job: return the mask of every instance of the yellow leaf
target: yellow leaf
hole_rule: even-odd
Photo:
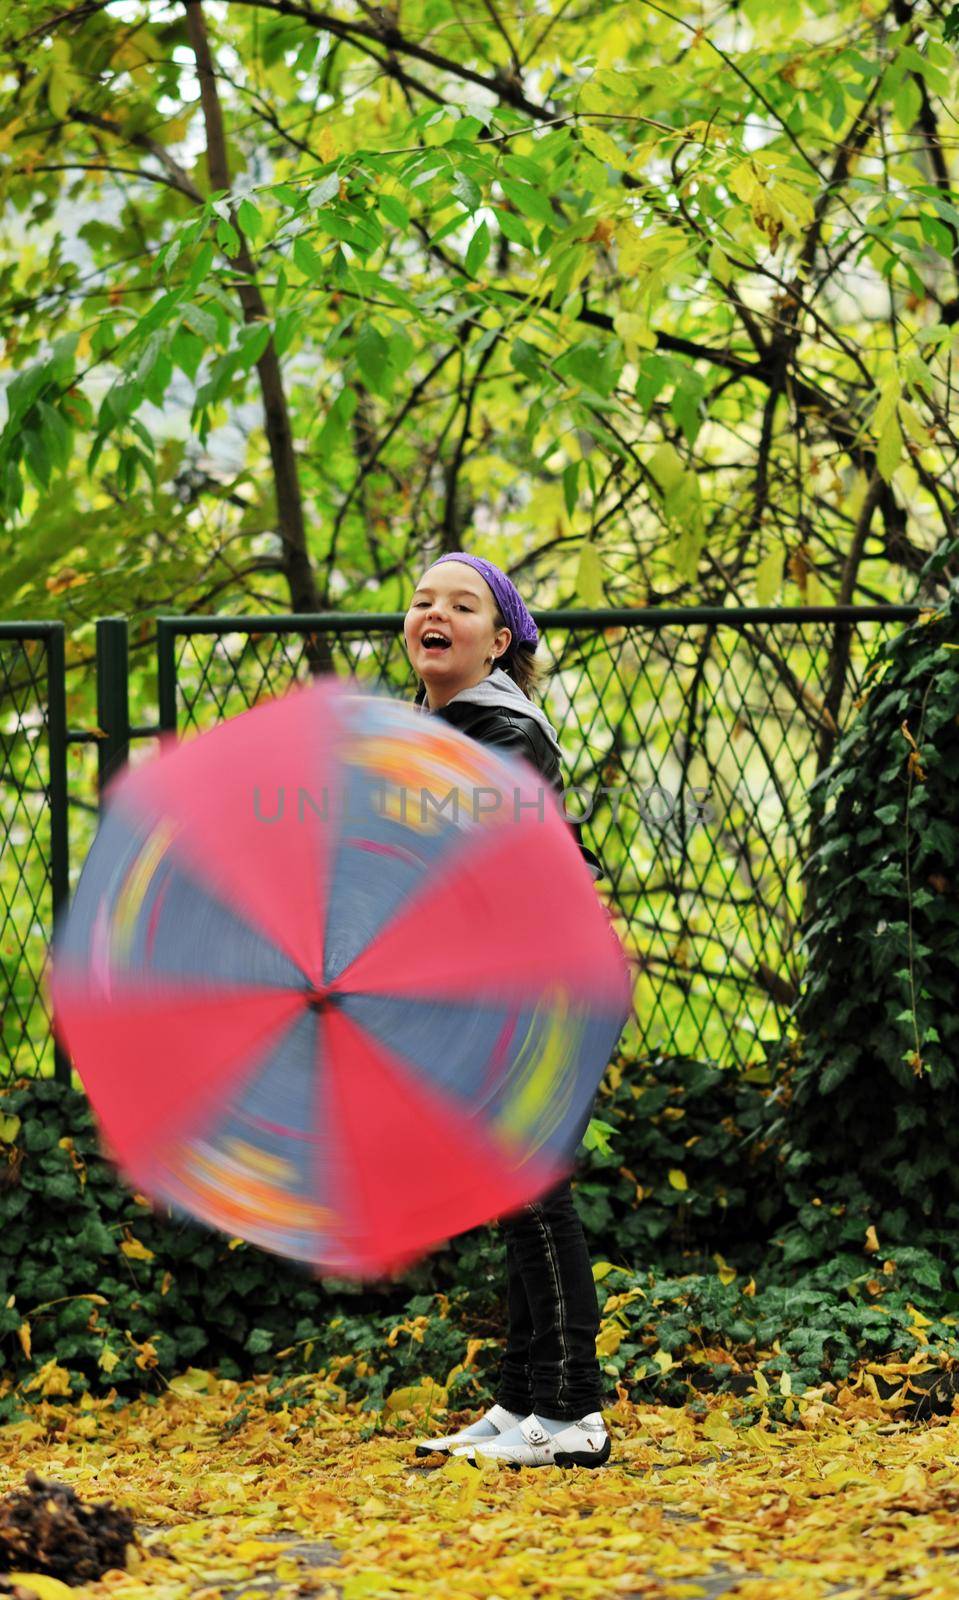
[[[761,1400],[765,1401],[769,1397],[770,1391],[769,1385],[761,1369],[756,1368],[753,1375],[755,1389]]]
[[[921,446],[929,445],[930,440],[930,430],[925,424],[921,415],[912,403],[901,399],[899,403],[899,412],[912,439]]]
[[[11,146],[16,135],[25,122],[25,117],[8,117],[3,128],[0,132],[0,151],[6,150]]]
[[[780,548],[771,551],[757,564],[754,581],[755,597],[758,605],[768,605],[774,601],[781,587],[784,567],[784,550]]]
[[[602,1281],[609,1273],[618,1269],[611,1263],[604,1261],[593,1263],[592,1270],[592,1275],[595,1282]]]
[[[884,424],[878,438],[876,457],[877,467],[882,478],[887,484],[891,481],[902,455],[903,447],[902,436],[897,416],[893,413]]]
[[[121,1252],[131,1259],[147,1261],[154,1259],[154,1252],[144,1245],[137,1239],[133,1236],[122,1241],[120,1247]]]
[[[321,161],[324,165],[332,161],[337,153],[337,143],[332,131],[327,125],[321,130],[318,141],[318,147]]]
[[[26,1392],[39,1392],[43,1397],[58,1396],[68,1396],[72,1393],[69,1372],[57,1364],[54,1358],[46,1362],[24,1386]]]
[[[710,273],[721,285],[726,286],[730,283],[732,276],[732,270],[728,259],[718,244],[714,243],[710,249],[707,260]]]
[[[781,1375],[779,1386],[779,1392],[784,1397],[788,1397],[792,1395],[791,1378],[789,1371],[784,1371]]]
[[[273,1559],[285,1549],[289,1547],[288,1544],[273,1543],[253,1538],[241,1541],[235,1548],[234,1553],[239,1560],[243,1561],[254,1562],[266,1559]]]
[[[482,1470],[490,1464],[479,1455],[476,1467],[464,1458],[450,1458],[442,1474],[443,1488],[448,1484],[458,1488],[459,1492],[451,1509],[454,1516],[459,1517],[472,1512],[479,1491],[482,1487]]]
[[[473,1366],[477,1354],[489,1341],[483,1338],[475,1337],[467,1340],[467,1350],[463,1361],[454,1365],[448,1374],[443,1387],[448,1391],[454,1380],[459,1374]]]
[[[608,1320],[603,1322],[596,1338],[596,1347],[597,1355],[601,1357],[609,1357],[617,1352],[626,1335],[626,1329],[619,1323],[614,1320]]]
[[[602,562],[596,547],[588,538],[581,546],[575,586],[578,594],[585,604],[590,607],[601,607],[604,600]]]
[[[108,1347],[104,1347],[98,1359],[98,1365],[109,1375],[118,1364],[121,1358],[113,1350]]]
[[[447,1391],[428,1377],[422,1384],[393,1390],[384,1401],[385,1409],[391,1413],[406,1410],[433,1409],[443,1409],[448,1405]]]
[[[30,1591],[40,1600],[75,1600],[75,1591],[60,1580],[51,1576],[20,1572],[10,1572],[5,1575],[7,1582]]]
[[[216,1382],[211,1373],[203,1370],[190,1367],[183,1373],[178,1375],[169,1382],[169,1390],[183,1398],[193,1398],[199,1395],[208,1396],[216,1392]]]
[[[622,1294],[612,1295],[607,1298],[603,1310],[606,1317],[617,1311],[637,1298],[645,1298],[643,1291],[637,1288]]]
[[[647,463],[647,469],[664,495],[681,480],[686,470],[681,457],[675,447],[670,444],[661,444],[652,454]]]
[[[680,1169],[671,1169],[668,1174],[668,1181],[671,1187],[679,1191],[684,1191],[688,1190],[688,1181],[684,1172]]]
[[[673,1359],[670,1353],[660,1348],[653,1354],[652,1359],[662,1373],[664,1374],[670,1371],[673,1365]]]
[[[726,1414],[721,1410],[716,1410],[711,1412],[703,1426],[703,1435],[713,1443],[720,1445],[735,1445],[738,1441],[738,1436],[732,1427]]]
[[[615,333],[624,345],[627,359],[633,361],[637,360],[639,349],[655,349],[657,342],[656,335],[651,331],[647,318],[635,312],[620,311],[614,316],[613,323]]]
[[[624,278],[633,277],[645,262],[649,253],[649,242],[640,229],[629,221],[616,228],[619,269]]]
[[[17,1115],[10,1115],[0,1116],[0,1143],[13,1144],[21,1128],[21,1120]]]
[[[18,1337],[24,1356],[29,1360],[31,1355],[31,1330],[29,1321],[24,1321],[20,1326],[18,1330]]]
[[[601,161],[619,171],[626,170],[630,160],[611,137],[600,129],[585,125],[581,125],[579,130],[582,143]]]
[[[721,1254],[716,1253],[713,1258],[717,1266],[719,1279],[724,1286],[727,1286],[733,1282],[737,1275],[736,1270],[727,1264]]]
[[[877,1253],[880,1247],[875,1227],[874,1225],[869,1225],[866,1230],[864,1248],[864,1252],[872,1254]]]
[[[6,1443],[15,1442],[19,1444],[26,1444],[44,1436],[46,1431],[41,1424],[28,1420],[20,1422],[4,1424],[0,1429],[0,1439]]]

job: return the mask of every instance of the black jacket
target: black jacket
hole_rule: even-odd
[[[522,712],[498,706],[483,706],[464,701],[454,700],[433,713],[477,742],[510,752],[523,758],[538,771],[558,794],[563,794],[564,783],[559,760],[554,745],[538,721]],[[602,866],[595,854],[583,843],[578,823],[571,821],[570,826],[585,861],[595,877],[605,877]]]

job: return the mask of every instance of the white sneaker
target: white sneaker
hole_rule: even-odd
[[[561,1467],[584,1466],[591,1468],[601,1466],[609,1459],[611,1444],[601,1413],[596,1412],[552,1431],[533,1413],[508,1432],[486,1442],[465,1443],[452,1449],[452,1456],[468,1458],[475,1466],[477,1456],[492,1460],[503,1461],[514,1467],[556,1465]]]
[[[450,1435],[416,1443],[415,1454],[419,1456],[450,1452],[453,1446],[493,1440],[500,1435],[513,1429],[521,1420],[521,1416],[495,1404],[474,1423]]]

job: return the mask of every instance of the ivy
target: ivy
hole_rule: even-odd
[[[797,1202],[811,1194],[839,1203],[863,1231],[871,1223],[896,1241],[921,1228],[934,1248],[950,1237],[959,1218],[956,1183],[959,1025],[954,999],[959,978],[959,788],[959,595],[953,586],[941,607],[889,642],[873,662],[859,715],[836,748],[833,764],[812,792],[814,847],[807,868],[809,910],[804,935],[809,974],[794,1015],[803,1036],[801,1060],[795,1068],[784,1167]]]

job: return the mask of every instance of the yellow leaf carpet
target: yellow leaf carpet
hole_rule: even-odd
[[[21,1486],[28,1469],[75,1488],[84,1499],[110,1498],[133,1512],[141,1540],[127,1567],[69,1591],[50,1578],[6,1577],[12,1591],[42,1600],[92,1596],[123,1600],[236,1600],[303,1595],[354,1600],[413,1595],[429,1600],[504,1600],[535,1596],[735,1597],[739,1600],[816,1600],[820,1597],[957,1600],[959,1588],[959,1414],[918,1425],[901,1422],[868,1382],[807,1393],[788,1402],[792,1419],[773,1425],[762,1411],[744,1415],[727,1396],[700,1419],[683,1409],[620,1402],[605,1413],[614,1441],[610,1466],[597,1470],[472,1468],[464,1461],[417,1462],[415,1438],[462,1423],[464,1413],[360,1412],[331,1380],[308,1375],[289,1384],[278,1408],[266,1378],[240,1384],[193,1371],[157,1396],[116,1409],[109,1399],[65,1403],[40,1397],[25,1420],[0,1428],[0,1491]]]

